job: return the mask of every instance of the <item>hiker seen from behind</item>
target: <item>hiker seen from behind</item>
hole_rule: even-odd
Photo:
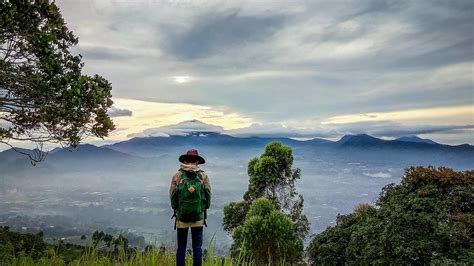
[[[211,198],[211,188],[208,175],[198,166],[205,163],[205,159],[201,157],[196,149],[191,149],[178,158],[181,163],[180,168],[172,178],[169,191],[171,203],[174,213],[175,222],[174,227],[177,231],[177,242],[176,265],[181,266],[185,266],[185,261],[188,233],[190,227],[191,229],[192,246],[193,256],[193,265],[198,266],[202,265],[202,255],[203,227],[206,226],[207,210],[210,206]]]

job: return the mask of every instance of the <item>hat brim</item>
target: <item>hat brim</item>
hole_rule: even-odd
[[[202,157],[198,155],[192,155],[184,154],[179,157],[179,161],[182,163],[184,163],[184,161],[188,161],[188,162],[193,160],[198,159],[198,164],[205,164],[205,159]]]

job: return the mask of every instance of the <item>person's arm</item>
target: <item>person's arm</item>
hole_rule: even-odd
[[[208,208],[210,207],[211,197],[211,187],[210,180],[207,174],[208,173],[203,172],[203,184],[206,198],[206,202],[207,204],[206,208]]]
[[[169,190],[169,196],[171,200],[172,193],[174,189],[178,184],[180,179],[180,172],[177,172],[172,178]]]

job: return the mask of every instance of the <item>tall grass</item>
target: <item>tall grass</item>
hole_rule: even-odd
[[[30,265],[51,266],[69,265],[74,266],[106,266],[110,265],[131,266],[139,265],[142,266],[154,266],[158,265],[163,266],[172,266],[176,265],[175,254],[174,250],[161,250],[153,249],[145,251],[136,251],[131,254],[129,254],[122,248],[117,255],[112,258],[108,256],[95,246],[87,246],[80,258],[68,263],[64,259],[59,256],[57,251],[53,248],[49,248],[42,257],[37,260],[26,254],[18,254],[10,263],[15,266],[32,266]],[[241,255],[235,258],[217,256],[215,253],[215,234],[206,246],[207,252],[203,258],[203,266],[230,266],[234,265],[245,266],[252,266],[256,264],[249,260],[243,260]],[[186,265],[192,265],[192,255],[187,254],[186,261]]]

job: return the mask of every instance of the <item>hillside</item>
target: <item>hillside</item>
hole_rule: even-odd
[[[366,265],[370,264],[421,265],[471,264],[474,259],[472,244],[474,188],[474,171],[456,172],[451,169],[442,167],[436,168],[411,167],[407,169],[400,184],[391,184],[384,187],[374,207],[368,203],[358,205],[352,213],[345,215],[338,215],[336,225],[328,228],[312,240],[308,248],[308,254],[317,265],[331,264]]]

